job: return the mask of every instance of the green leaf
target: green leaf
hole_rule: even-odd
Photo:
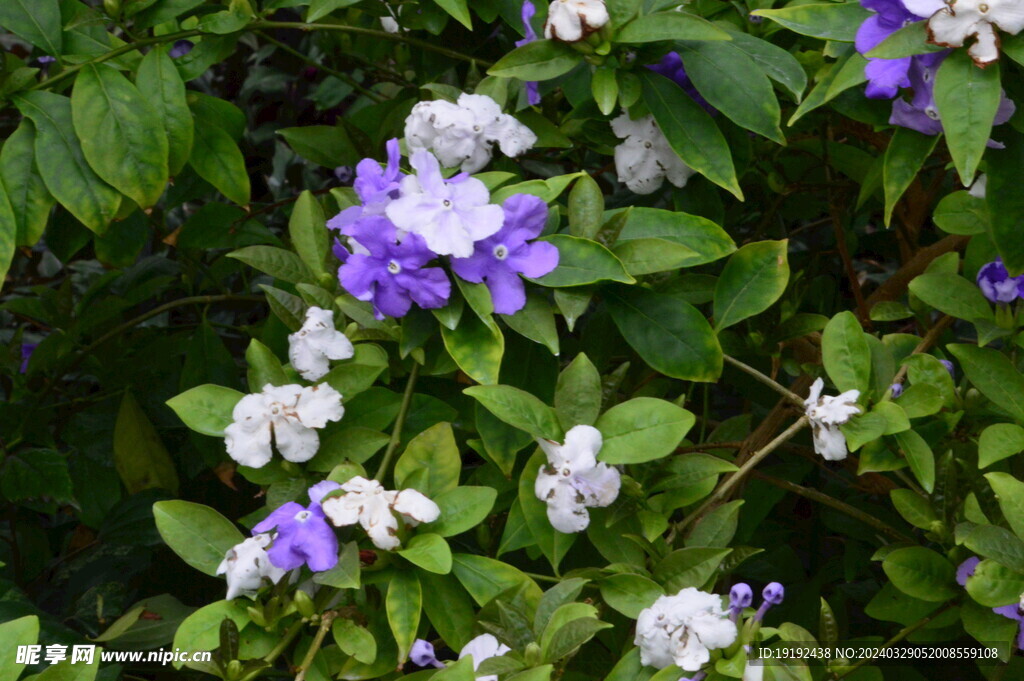
[[[991,217],[990,236],[1011,275],[1024,274],[1024,239],[1020,238],[1020,225],[1024,223],[1024,193],[1020,192],[1016,183],[1020,176],[1020,168],[1024,166],[1024,136],[1009,126],[1003,126],[999,133],[1000,141],[1006,145],[1005,149],[991,149],[987,151],[987,182],[986,201],[988,213]]]
[[[73,663],[66,659],[48,666],[40,673],[31,677],[33,681],[94,681],[98,674],[101,657],[97,653],[89,663],[82,661]]]
[[[281,128],[276,131],[299,156],[318,165],[331,168],[347,165],[353,165],[358,162],[360,156],[344,126],[304,126],[303,127]]]
[[[305,19],[307,23],[315,22],[336,10],[356,4],[361,0],[311,0],[307,14]],[[363,660],[367,664],[372,663],[373,659],[367,661]]]
[[[113,433],[113,455],[115,468],[130,495],[146,489],[152,488],[165,489],[177,494],[179,482],[177,472],[171,457],[152,423],[129,389],[122,398]]]
[[[910,282],[909,289],[913,294],[930,306],[953,317],[969,321],[984,320],[993,321],[994,319],[991,306],[981,292],[977,285],[956,274],[936,273],[924,273]]]
[[[1024,378],[1005,355],[997,350],[964,344],[947,345],[948,350],[957,358],[967,377],[982,394],[1019,421],[1024,421]]]
[[[182,621],[174,635],[173,646],[183,650],[198,651],[208,651],[216,649],[220,644],[220,633],[222,624],[225,619],[231,620],[241,630],[250,621],[244,599],[229,601],[225,600],[214,602],[195,611]],[[184,662],[174,661],[174,667],[180,669]]]
[[[237,144],[230,134],[215,120],[210,120],[202,110],[193,107],[193,112],[196,116],[194,141],[189,163],[198,175],[219,190],[225,197],[241,206],[249,205],[251,192],[251,186],[244,158]]]
[[[489,318],[485,321],[474,315],[463,315],[455,330],[442,325],[441,333],[445,347],[458,366],[475,381],[485,385],[498,384],[500,367],[505,345],[503,334],[493,319]]]
[[[443,537],[455,536],[480,524],[489,515],[497,497],[497,491],[492,487],[461,486],[436,495],[433,499],[440,509],[439,519],[422,527],[427,530]]]
[[[398,647],[398,663],[402,664],[406,659],[415,639],[420,620],[422,607],[422,590],[420,581],[414,572],[407,570],[396,570],[388,584],[385,604],[388,621]]]
[[[69,474],[68,458],[59,452],[50,449],[28,448],[18,448],[17,452],[8,454],[0,471],[0,491],[11,502],[33,499],[50,500],[62,503],[75,501],[72,480]]]
[[[616,244],[616,248],[631,240],[644,239],[656,239],[670,241],[687,247],[694,255],[679,263],[678,267],[691,267],[716,261],[735,251],[736,247],[730,236],[717,224],[705,218],[677,211],[643,207],[632,207],[627,214]]]
[[[499,594],[525,584],[525,593],[527,600],[536,603],[541,597],[541,590],[528,576],[513,566],[503,562],[482,556],[467,554],[454,554],[453,559],[453,571],[460,582],[479,606],[484,606]]]
[[[359,589],[361,581],[361,577],[358,545],[354,542],[348,542],[342,547],[337,564],[328,571],[314,573],[312,578],[315,583],[332,587],[336,589]]]
[[[838,314],[829,321],[822,334],[822,353],[824,366],[830,378],[840,392],[857,389],[865,394],[870,388],[871,370],[871,353],[860,324],[852,312],[847,311]]]
[[[367,343],[361,343],[354,346],[354,356],[350,359],[339,362],[320,380],[327,383],[341,394],[346,402],[357,395],[369,389],[380,374],[388,368],[388,357],[386,352],[379,346]]]
[[[892,34],[865,54],[867,58],[896,59],[940,51],[945,48],[928,43],[927,22],[915,21],[904,26]]]
[[[698,310],[680,298],[635,287],[614,287],[605,291],[607,306],[614,322],[626,340],[652,368],[668,376],[685,380],[712,382],[720,376],[723,362],[722,351],[717,338],[706,320]]]
[[[615,244],[612,251],[623,264],[630,276],[638,276],[682,268],[688,261],[692,261],[698,254],[687,246],[661,238],[641,238],[622,241]]]
[[[464,393],[474,398],[500,420],[533,436],[560,441],[562,434],[555,411],[533,395],[517,388],[504,385],[482,385],[465,389]]]
[[[548,661],[553,662],[573,653],[600,631],[612,627],[611,623],[601,621],[592,617],[582,617],[569,622],[559,629],[551,638],[549,644],[543,648],[543,658]],[[529,671],[515,675],[526,681],[542,681],[550,678],[550,668],[544,672],[542,668],[536,668]]]
[[[760,9],[753,11],[751,15],[765,17],[799,34],[822,39],[853,43],[859,26],[872,15],[857,2],[846,2],[844,3],[831,3],[792,5],[778,9]]]
[[[730,257],[716,283],[714,302],[715,330],[719,331],[766,310],[781,297],[789,281],[789,267],[787,257],[788,240],[756,242],[746,245]]]
[[[686,587],[700,588],[708,581],[731,550],[725,549],[698,547],[690,547],[672,551],[654,567],[654,577],[665,588],[667,593],[675,593]]]
[[[602,226],[605,205],[603,193],[595,180],[588,174],[583,174],[574,183],[568,198],[568,218],[570,235],[588,239],[593,239]],[[609,71],[599,69],[598,73],[605,73]]]
[[[637,18],[622,28],[615,37],[616,43],[631,43],[636,44],[672,40],[713,41],[727,41],[731,39],[730,34],[703,18],[683,11],[672,11],[647,14]]]
[[[1004,516],[1010,527],[1018,537],[1024,536],[1024,483],[1011,475],[1006,473],[993,472],[985,475],[996,496]]]
[[[153,506],[153,515],[157,529],[166,544],[186,563],[205,574],[213,576],[228,550],[242,542],[244,538],[232,522],[213,509],[201,504],[180,500],[157,501]]]
[[[438,6],[468,29],[473,31],[471,16],[467,4],[467,0],[434,0]]]
[[[430,497],[455,489],[458,484],[461,467],[461,459],[450,423],[442,422],[434,425],[420,433],[410,441],[402,455],[395,464],[395,482],[400,489],[413,488]]]
[[[325,218],[321,205],[309,190],[302,192],[296,202],[289,220],[289,233],[293,246],[307,268],[316,275],[328,274],[325,263],[329,249],[329,233],[325,226]]]
[[[168,178],[168,137],[158,113],[131,83],[114,68],[103,64],[86,65],[77,76],[71,98],[73,122],[86,159],[97,175],[145,209],[153,206],[163,194]]]
[[[602,114],[609,115],[614,112],[619,95],[619,86],[616,70],[609,68],[599,68],[594,72],[591,82],[591,89],[594,100]]]
[[[36,130],[35,149],[36,164],[50,194],[83,224],[95,233],[102,234],[116,215],[121,202],[121,195],[97,175],[86,160],[81,144],[74,134],[71,99],[43,91],[33,91],[14,96],[13,100],[21,112],[33,122]]]
[[[645,69],[640,75],[643,84],[644,100],[672,148],[686,164],[742,200],[743,195],[738,183],[730,149],[723,135],[709,114],[676,84],[664,76]]]
[[[140,94],[156,111],[168,140],[168,170],[171,176],[176,175],[184,168],[191,154],[195,134],[193,117],[187,102],[185,85],[176,66],[164,49],[153,49],[148,53],[139,66],[136,78],[136,86]]]
[[[1007,423],[1000,423],[989,426],[981,433],[978,444],[979,468],[985,468],[999,461],[1015,455],[1024,450],[1024,429],[1018,425]]]
[[[31,120],[25,118],[3,144],[0,154],[0,182],[5,190],[11,206],[16,226],[16,246],[35,246],[46,228],[50,213],[55,201],[48,191],[35,163],[35,148],[36,132]],[[5,209],[0,204],[0,212]]]
[[[738,125],[781,144],[785,144],[785,138],[780,128],[780,107],[768,77],[759,69],[753,59],[742,50],[728,42],[705,41],[679,44],[678,51],[683,60],[686,72],[702,96],[717,109]]]
[[[545,346],[553,355],[558,356],[560,348],[554,313],[551,304],[541,296],[529,294],[524,308],[512,315],[500,315],[507,325],[521,335]]]
[[[360,426],[354,426],[333,431],[323,439],[317,454],[307,465],[307,470],[318,472],[328,472],[347,461],[354,463],[364,463],[387,444],[390,439],[388,435],[377,430]]]
[[[917,384],[905,389],[903,393],[897,400],[897,406],[903,409],[907,417],[912,419],[935,414],[942,408],[943,402],[942,395],[935,386],[928,384]]]
[[[912,430],[907,430],[893,435],[902,453],[906,458],[915,477],[926,492],[932,493],[935,483],[935,457],[927,442],[916,432]]]
[[[338,618],[332,624],[332,636],[335,642],[344,653],[353,657],[364,664],[372,664],[377,656],[377,645],[372,633],[366,628],[357,624],[352,619]]]
[[[431,681],[473,681],[476,677],[474,670],[474,661],[471,654],[467,656],[450,663],[446,663],[444,667],[435,673],[430,677]]]
[[[290,283],[309,282],[313,280],[313,276],[300,257],[291,251],[271,246],[253,245],[229,253],[228,257],[236,259],[252,267],[273,277]]]
[[[991,221],[987,204],[985,200],[972,196],[966,191],[958,191],[947,195],[940,200],[933,213],[933,220],[937,226],[947,233],[968,235],[981,234],[990,229]],[[989,169],[994,166],[991,155],[989,161]]]
[[[902,592],[914,598],[930,602],[941,602],[957,596],[959,590],[955,581],[955,568],[946,558],[932,550],[922,547],[897,548],[886,555],[882,565],[883,569],[893,584]]]
[[[656,599],[665,594],[664,589],[654,581],[642,576],[634,574],[617,574],[604,579],[599,583],[601,595],[607,604],[630,619],[636,619],[642,610],[651,606]]]
[[[34,615],[30,615],[6,621],[0,625],[0,638],[9,649],[6,654],[0,657],[0,679],[16,681],[25,667],[25,662],[16,662],[17,657],[14,653],[19,646],[32,645],[37,643],[39,632],[39,618]]]
[[[695,416],[690,412],[668,401],[649,397],[637,397],[616,405],[603,414],[595,424],[603,436],[603,444],[598,459],[610,464],[641,463],[662,458],[672,453],[695,423]]]
[[[975,172],[985,151],[1001,96],[999,68],[997,63],[983,69],[976,66],[965,50],[956,50],[942,62],[935,77],[934,98],[949,150],[962,183],[968,187],[973,181]]]
[[[567,430],[576,425],[593,425],[599,416],[602,399],[601,377],[597,369],[585,354],[581,352],[573,360],[560,374],[557,380],[554,398],[555,411],[563,428]]]
[[[800,63],[790,52],[774,44],[730,27],[725,27],[732,38],[732,45],[748,54],[754,62],[768,77],[784,87],[792,94],[796,102],[799,102],[807,85],[807,75]]]
[[[927,499],[914,491],[907,489],[897,489],[890,492],[891,499],[896,509],[905,520],[915,527],[929,531],[933,529],[933,525],[939,518]]]
[[[201,32],[219,35],[225,35],[241,31],[255,17],[254,12],[248,0],[230,0],[229,7],[225,10],[204,15],[200,18],[197,28]]]
[[[1018,573],[1024,573],[1024,543],[1012,533],[1004,528],[990,525],[979,525],[971,529],[962,542],[970,550],[983,557],[992,559],[1005,567]]]
[[[567,235],[558,234],[540,239],[557,247],[559,254],[559,265],[551,272],[533,281],[541,285],[552,288],[579,286],[602,281],[615,281],[625,283],[634,283],[634,279],[627,272],[621,261],[610,251],[602,245],[590,240]]]
[[[62,32],[61,13],[58,0],[4,0],[0,5],[0,26],[13,33],[52,56],[59,57],[62,53]]]
[[[425,570],[438,574],[447,574],[451,571],[452,563],[452,557],[451,550],[447,542],[437,534],[429,533],[425,534],[419,534],[412,538],[403,549],[399,549],[397,553],[407,560]]]
[[[16,249],[18,237],[18,226],[16,217],[4,183],[0,180],[0,286],[5,279]]]
[[[885,152],[883,164],[883,184],[885,196],[884,220],[887,227],[889,225],[893,209],[912,182],[934,149],[938,139],[935,135],[925,135],[908,128],[898,127],[894,133]]]
[[[741,499],[729,502],[712,510],[698,521],[688,535],[685,542],[687,547],[727,548],[735,534],[739,519],[739,513],[745,501]]]
[[[1019,602],[1020,594],[1024,592],[1024,574],[1012,570],[993,560],[982,560],[977,566],[973,575],[967,580],[966,589],[971,598],[982,605],[991,608]]]
[[[582,59],[582,55],[560,41],[550,40],[537,40],[512,50],[486,71],[489,76],[516,78],[526,81],[543,81],[558,77],[572,70]]]
[[[279,386],[288,384],[289,380],[280,361],[268,347],[256,339],[251,339],[245,354],[245,358],[247,366],[247,378],[250,391],[259,393],[265,385]]]
[[[220,386],[207,384],[193,388],[168,400],[167,404],[189,428],[199,433],[215,437],[223,437],[225,428],[233,422],[232,414],[234,407],[244,395],[238,391]]]

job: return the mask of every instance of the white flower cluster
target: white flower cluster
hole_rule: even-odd
[[[314,306],[308,309],[303,325],[298,332],[289,335],[289,359],[292,366],[305,379],[311,381],[319,380],[329,372],[329,360],[341,360],[351,358],[354,354],[353,345],[345,335],[335,329],[333,318],[334,312]]]
[[[658,189],[666,178],[677,187],[684,187],[695,171],[684,163],[670,146],[651,115],[632,121],[626,112],[611,122],[613,132],[624,141],[616,147],[614,152],[616,169],[620,181],[636,194],[649,194]]]
[[[509,114],[502,113],[496,101],[486,95],[462,94],[456,103],[440,100],[418,102],[405,121],[405,136],[410,152],[420,149],[431,149],[445,167],[459,167],[463,172],[472,173],[479,171],[490,161],[495,143],[506,156],[516,157],[532,147],[537,140],[536,134]]]
[[[590,520],[587,507],[608,507],[617,497],[621,483],[619,471],[605,463],[597,463],[596,456],[603,444],[602,435],[596,428],[586,425],[577,425],[567,432],[564,445],[546,439],[538,439],[538,443],[547,456],[549,463],[540,468],[535,484],[535,495],[547,504],[547,515],[553,527],[562,533],[575,533],[586,529]]]
[[[406,525],[411,526],[434,521],[440,516],[440,509],[432,500],[414,489],[395,491],[386,490],[378,481],[356,476],[341,485],[344,495],[326,498],[321,504],[324,514],[337,527],[361,524],[375,546],[383,550],[393,550],[401,544],[397,536],[398,524],[395,513],[399,514]]]
[[[263,584],[265,578],[275,585],[286,574],[286,570],[273,566],[265,549],[273,542],[270,534],[264,533],[250,537],[227,551],[224,559],[217,568],[216,575],[225,575],[228,587],[226,598],[231,600],[241,595],[253,596]]]
[[[960,47],[972,37],[976,40],[967,51],[978,66],[985,66],[998,60],[1000,41],[995,29],[1014,35],[1024,29],[1024,0],[912,0],[903,0],[907,10],[919,16],[928,18],[928,32],[931,43],[947,47]]]
[[[602,28],[609,20],[609,16],[604,0],[554,0],[549,5],[548,17],[544,30],[545,38],[550,39],[555,39],[567,42],[576,42],[586,38],[589,34]]]
[[[808,398],[804,402],[806,415],[811,423],[815,451],[827,460],[834,461],[845,459],[848,453],[846,439],[839,427],[847,422],[853,416],[862,412],[856,403],[860,395],[858,390],[847,391],[837,396],[822,395],[824,383],[820,377],[811,387]]]
[[[250,467],[259,468],[269,463],[272,457],[271,441],[272,435],[280,453],[287,461],[306,462],[315,455],[319,446],[319,437],[316,429],[323,428],[329,422],[340,420],[344,413],[341,394],[327,384],[306,387],[294,384],[281,386],[266,384],[260,393],[245,395],[233,409],[233,422],[225,430],[225,442],[228,454],[237,462]]]
[[[697,671],[710,660],[710,650],[725,648],[733,644],[738,636],[737,625],[730,620],[719,596],[701,591],[692,587],[688,587],[672,596],[661,596],[648,608],[642,611],[637,619],[636,634],[634,643],[640,647],[642,664],[660,669],[674,664],[685,671]]]

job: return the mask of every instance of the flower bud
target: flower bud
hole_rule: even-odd
[[[783,585],[777,582],[772,582],[765,587],[762,593],[766,603],[767,602],[773,605],[778,605],[782,603],[784,599],[785,591]]]
[[[436,658],[435,649],[431,643],[422,639],[416,639],[409,653],[409,659],[415,664],[421,667],[426,667],[430,666],[438,668],[443,668],[446,666]]]
[[[730,592],[730,607],[733,612],[737,613],[748,607],[752,604],[753,596],[751,587],[745,583],[737,583],[732,588]]]

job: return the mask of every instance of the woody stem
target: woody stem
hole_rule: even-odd
[[[391,435],[390,439],[379,467],[375,475],[375,479],[382,482],[384,477],[387,473],[401,439],[401,434],[410,406],[419,370],[419,364],[414,363],[408,377],[406,386],[401,405]]]

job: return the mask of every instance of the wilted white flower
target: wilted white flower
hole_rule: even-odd
[[[509,647],[501,643],[491,634],[485,633],[466,643],[459,654],[459,659],[462,659],[468,655],[472,656],[474,670],[478,669],[484,660],[503,655],[510,651]],[[476,681],[498,681],[498,675],[477,676]]]
[[[276,567],[270,562],[266,549],[272,542],[271,534],[264,533],[250,537],[227,551],[224,559],[217,568],[217,575],[225,575],[228,587],[226,598],[231,600],[241,595],[253,596],[264,583],[264,578],[275,584],[286,574],[286,570]]]
[[[225,430],[225,442],[229,455],[237,462],[257,469],[269,463],[272,456],[271,443],[272,434],[281,455],[288,461],[303,462],[312,458],[318,450],[319,438],[315,429],[323,428],[328,422],[341,420],[344,412],[341,394],[326,383],[308,388],[298,385],[273,386],[267,383],[260,393],[245,395],[233,409],[233,422]]]
[[[981,199],[986,199],[987,181],[987,174],[980,174],[968,189],[968,194],[973,197]]]
[[[684,163],[671,147],[651,115],[632,121],[625,112],[611,122],[613,132],[624,141],[615,148],[615,164],[619,180],[627,185],[630,190],[638,194],[650,194],[660,187],[664,178],[679,188],[684,187],[695,171]]]
[[[693,587],[687,587],[675,595],[659,597],[650,607],[643,610],[637,620],[635,642],[640,647],[642,664],[660,669],[674,664],[686,671],[696,671],[710,659],[710,650],[725,648],[733,644],[737,636],[737,625],[730,620],[719,596],[701,591]]]
[[[318,380],[329,372],[329,360],[341,360],[351,358],[354,354],[353,345],[343,333],[335,329],[333,318],[334,312],[314,306],[308,309],[303,325],[298,332],[289,335],[289,358],[292,365],[304,379],[312,381]]]
[[[538,138],[531,130],[510,115],[502,113],[500,106],[490,96],[474,94],[461,94],[456,104],[442,100],[420,102],[414,106],[405,123],[405,137],[410,150],[431,149],[445,167],[459,167],[463,172],[474,173],[483,168],[492,159],[492,146],[496,143],[506,156],[516,157],[532,147]]]
[[[808,398],[804,402],[806,415],[811,422],[815,451],[827,460],[834,461],[845,459],[848,453],[845,437],[839,427],[848,422],[851,417],[862,412],[856,402],[860,395],[858,390],[847,391],[837,396],[821,395],[824,385],[823,379],[818,378],[811,387]]]
[[[596,456],[603,444],[602,435],[596,428],[586,425],[577,425],[567,432],[564,446],[547,439],[538,439],[538,443],[547,456],[548,463],[540,468],[535,485],[535,495],[547,504],[547,515],[553,527],[560,532],[573,533],[586,529],[590,520],[587,507],[608,507],[616,498],[620,488],[620,473],[605,463],[597,463]]]
[[[910,12],[928,19],[929,40],[935,44],[947,47],[961,47],[969,38],[974,37],[975,41],[967,51],[978,66],[985,66],[999,59],[999,38],[996,33],[996,28],[1014,35],[1024,29],[1024,3],[1019,0],[953,0],[948,3],[942,0],[904,0],[904,4]]]
[[[544,30],[545,37],[549,39],[555,39],[567,42],[577,42],[607,24],[609,20],[609,16],[604,0],[553,0],[549,6],[548,17]]]
[[[397,536],[398,524],[395,513],[400,516],[406,525],[415,526],[422,522],[432,522],[440,516],[440,509],[433,501],[414,489],[395,491],[386,490],[378,481],[355,476],[340,487],[346,494],[325,499],[321,504],[324,514],[337,527],[358,524],[362,526],[376,547],[385,550],[393,550],[401,544]]]

